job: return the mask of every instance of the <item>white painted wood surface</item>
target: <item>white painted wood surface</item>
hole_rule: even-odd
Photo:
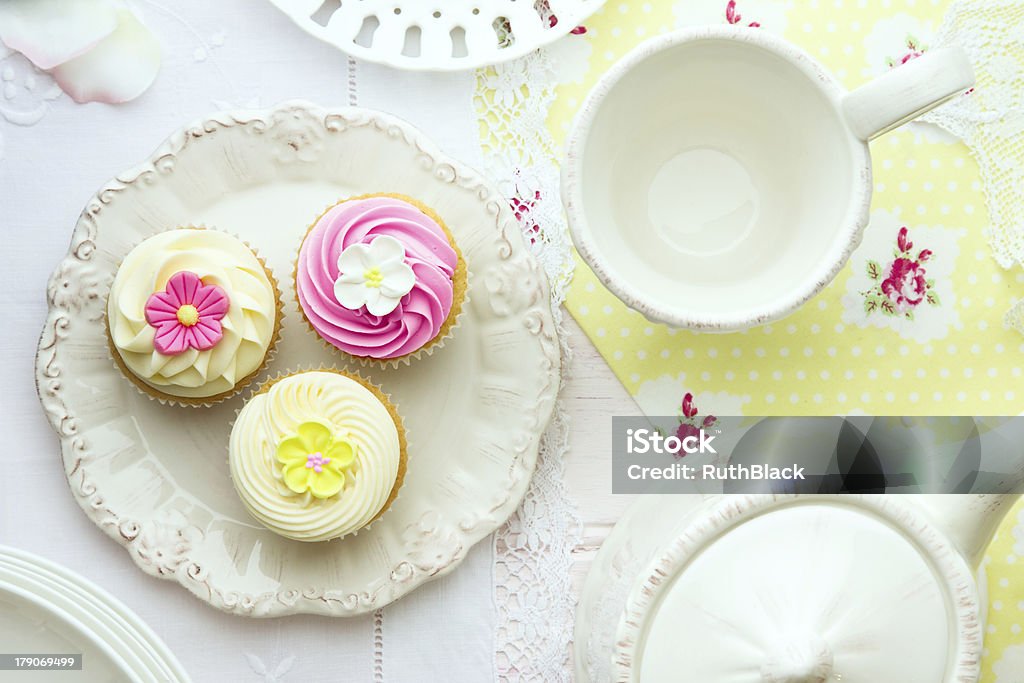
[[[576,548],[573,569],[573,586],[577,596],[597,550],[622,513],[635,499],[635,495],[611,495],[611,416],[640,414],[638,407],[594,346],[567,312],[566,323],[574,356],[569,365],[569,379],[563,391],[562,397],[570,417],[570,445],[565,464],[565,478],[583,524],[584,532],[583,543]]]

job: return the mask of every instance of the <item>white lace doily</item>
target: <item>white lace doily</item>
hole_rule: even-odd
[[[991,221],[985,232],[995,259],[1004,269],[1024,264],[1024,160],[1024,3],[1019,0],[962,0],[952,6],[936,37],[939,44],[961,44],[967,51],[975,68],[976,86],[972,91],[926,115],[924,120],[937,124],[965,142],[978,161]],[[1019,302],[1008,312],[1006,322],[1024,333],[1024,302]]]
[[[569,680],[568,657],[574,610],[570,579],[573,550],[582,538],[581,522],[569,499],[563,477],[563,459],[568,447],[568,420],[560,404],[543,439],[536,472],[523,504],[504,527],[495,533],[495,601],[499,612],[495,638],[495,671],[499,681],[540,681],[558,683]],[[475,108],[486,129],[483,145],[486,176],[495,180],[515,209],[533,251],[549,276],[552,307],[563,354],[563,385],[570,355],[560,309],[573,271],[570,243],[560,200],[557,149],[547,130],[546,119],[555,94],[556,78],[550,54],[542,51],[479,73]]]

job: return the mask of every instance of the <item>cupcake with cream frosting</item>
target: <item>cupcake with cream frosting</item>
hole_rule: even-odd
[[[359,531],[383,514],[397,497],[406,470],[406,443],[403,425],[393,404],[380,389],[356,375],[333,370],[323,369],[293,373],[267,383],[243,406],[232,428],[229,444],[229,467],[236,490],[250,513],[266,527],[282,536],[301,541],[320,541],[338,538]]]
[[[279,293],[273,276],[251,247],[230,234],[210,229],[187,227],[152,235],[133,248],[119,265],[108,296],[106,314],[107,332],[112,354],[123,374],[147,395],[168,402],[191,405],[208,405],[237,393],[255,377],[268,361],[280,333],[281,306]]]
[[[431,209],[413,199],[400,195],[380,194],[347,199],[329,208],[311,225],[301,244],[296,262],[295,283],[299,308],[312,330],[334,348],[364,361],[389,363],[413,358],[440,345],[453,329],[465,298],[467,271],[460,250],[440,217]]]

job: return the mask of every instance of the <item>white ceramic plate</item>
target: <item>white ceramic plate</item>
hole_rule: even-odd
[[[375,610],[456,567],[471,546],[501,525],[521,501],[535,466],[540,437],[550,417],[559,385],[560,358],[544,276],[524,243],[519,225],[500,194],[470,169],[445,156],[419,132],[394,117],[359,109],[328,110],[296,101],[270,110],[216,114],[176,132],[142,165],[117,176],[88,203],[74,231],[69,253],[48,284],[50,310],[37,355],[37,382],[42,405],[58,434],[71,491],[92,521],[122,545],[145,572],[176,581],[220,610],[256,616],[272,616],[303,612],[347,616]],[[114,367],[106,347],[103,318],[104,301],[119,258],[146,235],[181,224],[206,224],[236,233],[258,249],[278,277],[286,301],[282,340],[270,373],[340,362],[303,324],[296,308],[291,280],[293,256],[308,224],[329,204],[347,195],[391,191],[414,196],[436,209],[452,229],[470,268],[468,300],[454,338],[427,358],[393,370],[359,370],[383,386],[399,406],[410,436],[408,474],[398,500],[380,520],[356,536],[317,545],[290,541],[265,530],[243,508],[228,477],[226,446],[231,423],[243,401],[238,396],[209,410],[168,407],[142,396]]]
[[[604,0],[360,0],[269,0],[304,30],[354,56],[402,69],[447,71],[478,68],[520,57],[567,34],[603,5]]]
[[[189,681],[188,676],[164,644],[140,619],[114,598],[80,576],[31,554],[0,546],[0,640],[7,652],[55,655],[83,654],[83,671],[71,677],[85,676],[89,681]],[[34,680],[62,680],[69,675],[62,672],[39,673],[29,676]]]

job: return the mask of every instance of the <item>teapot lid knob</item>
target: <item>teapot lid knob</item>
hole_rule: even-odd
[[[771,654],[768,660],[761,668],[761,679],[763,683],[823,683],[833,674],[833,654],[825,641],[815,636],[793,639],[781,645]]]

